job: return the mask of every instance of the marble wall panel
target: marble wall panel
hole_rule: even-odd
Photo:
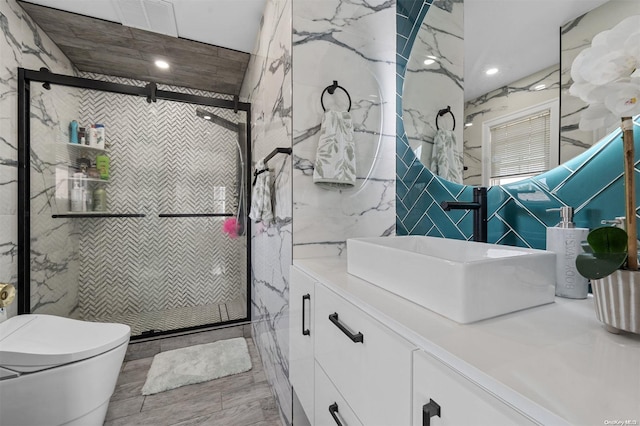
[[[406,134],[413,151],[421,147],[420,156],[423,163],[429,166],[432,152],[434,138],[437,130],[436,119],[438,111],[449,106],[455,117],[455,135],[458,146],[458,152],[462,155],[463,144],[464,110],[463,99],[464,93],[463,70],[464,43],[463,26],[463,1],[435,1],[428,10],[416,36],[407,64],[402,91],[402,115]],[[453,130],[453,119],[447,114],[438,119],[439,129]],[[427,65],[424,61],[429,59],[436,61]]]
[[[251,262],[252,298],[251,303],[253,336],[261,356],[267,378],[276,397],[284,424],[292,424],[291,389],[288,378],[288,326],[288,299],[289,267],[292,261],[292,225],[291,172],[292,157],[284,154],[277,154],[268,163],[273,182],[272,195],[275,219],[273,223],[251,223],[252,258]],[[251,128],[252,166],[260,159],[265,157],[276,148],[292,146],[291,14],[292,7],[291,0],[268,0],[266,5],[256,47],[251,57],[241,93],[241,98],[252,104]]]
[[[395,2],[375,2],[334,0],[319,2],[311,0],[295,0],[293,6],[293,103],[294,167],[293,178],[294,258],[343,255],[347,237],[390,235],[395,233],[394,219],[395,209],[394,149],[395,119]],[[349,92],[356,147],[357,184],[351,189],[325,189],[314,184],[312,178],[323,111],[321,103],[321,94],[334,80]],[[342,91],[338,90],[333,95],[325,94],[323,98],[326,109],[345,110],[348,106],[348,100]]]
[[[72,75],[76,73],[72,64],[14,0],[1,0],[0,5],[0,25],[3,35],[0,39],[0,117],[0,220],[3,224],[0,236],[0,281],[16,283],[17,279],[17,86],[18,67],[30,69],[48,68],[53,72]],[[62,288],[59,283],[47,281],[46,285],[40,285],[39,280],[35,283],[34,293],[38,302],[55,300],[62,297],[63,303],[59,304],[61,310],[51,313],[69,314],[77,296],[77,288],[73,288],[74,278],[68,275],[72,288]],[[62,127],[73,108],[72,103],[59,108],[53,107],[54,103],[40,102],[36,94],[34,101],[36,124],[53,133]],[[69,247],[59,246],[51,248],[52,252],[46,260],[51,268],[60,268],[68,274],[74,275],[74,257],[71,243]],[[72,235],[70,228],[61,223],[58,229],[60,237],[55,240],[68,242]],[[39,234],[35,233],[32,237],[32,243],[37,251]],[[46,200],[47,194],[41,194],[41,198]],[[15,313],[15,309],[9,309],[10,314]],[[50,207],[45,201],[42,205]],[[37,205],[41,200],[34,200]]]

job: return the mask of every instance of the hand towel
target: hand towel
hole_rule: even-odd
[[[257,222],[262,222],[269,225],[273,220],[273,215],[271,195],[271,175],[269,170],[257,174],[255,184],[253,187],[250,213],[248,217]],[[263,158],[258,161],[255,168],[258,172],[266,169]]]
[[[462,183],[463,179],[463,166],[460,155],[457,149],[457,145],[454,132],[450,130],[437,130],[434,140],[434,144],[432,152],[430,170],[435,174],[455,183]]]
[[[314,183],[339,187],[353,187],[356,182],[356,172],[355,147],[353,133],[353,125],[349,112],[330,111],[325,112],[323,117],[317,151],[313,176]]]

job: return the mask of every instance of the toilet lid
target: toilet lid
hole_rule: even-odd
[[[130,327],[122,324],[88,322],[50,315],[34,314],[15,316],[0,324],[0,367],[4,367],[15,371],[28,372],[36,371],[86,359],[108,351],[128,341],[130,334]]]

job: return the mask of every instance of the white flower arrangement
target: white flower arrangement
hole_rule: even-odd
[[[582,112],[579,128],[583,130],[593,130],[604,127],[609,128],[618,123],[621,117],[630,117],[640,114],[640,15],[635,15],[625,19],[611,29],[601,32],[593,38],[591,46],[580,53],[572,63],[571,76],[574,82],[570,88],[570,94],[578,97],[590,106]]]

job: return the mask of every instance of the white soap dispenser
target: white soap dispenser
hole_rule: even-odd
[[[579,274],[576,267],[575,262],[577,255],[583,252],[581,242],[586,240],[589,230],[586,228],[576,228],[573,222],[573,207],[565,206],[560,208],[550,209],[546,211],[560,211],[561,221],[554,227],[547,227],[546,232],[546,249],[556,253],[556,288],[555,295],[562,297],[574,299],[583,299],[587,297],[588,291],[588,280]]]

